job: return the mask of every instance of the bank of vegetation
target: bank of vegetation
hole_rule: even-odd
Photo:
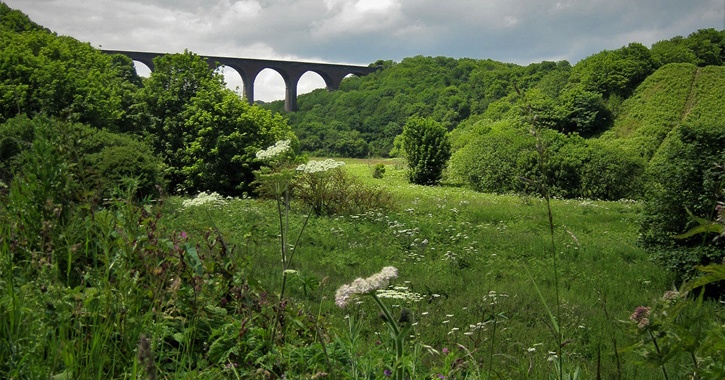
[[[70,37],[57,35],[0,2],[0,377],[17,379],[198,378],[404,379],[576,378],[639,379],[674,378],[720,379],[724,377],[722,315],[723,205],[725,182],[724,32],[705,29],[646,47],[637,43],[593,55],[577,63],[547,62],[522,66],[485,60],[415,57],[398,62],[380,61],[383,70],[366,77],[345,79],[338,92],[315,91],[299,98],[300,113],[279,114],[280,103],[252,107],[225,87],[222,76],[191,51],[157,58],[150,78],[139,78],[128,57],[107,55]],[[307,156],[335,156],[345,160],[308,160]]]

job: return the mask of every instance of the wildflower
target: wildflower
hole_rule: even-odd
[[[680,293],[676,291],[666,291],[663,296],[663,300],[666,301],[672,301],[677,299],[680,295]]]
[[[387,377],[390,377],[392,373],[389,369],[387,369],[384,371],[384,375]]]
[[[345,163],[341,161],[336,161],[332,159],[328,159],[323,161],[310,161],[306,164],[300,164],[295,170],[300,171],[306,173],[312,173],[325,172],[331,169],[337,168],[341,166],[345,165]]]
[[[192,199],[187,199],[182,202],[182,207],[186,208],[194,206],[199,206],[207,204],[211,204],[215,206],[222,206],[227,203],[222,196],[215,192],[209,193],[202,191],[197,196]]]
[[[447,348],[443,348],[442,350],[443,354],[447,354],[449,353],[449,349]]]
[[[273,158],[278,155],[285,152],[290,149],[291,140],[281,140],[276,142],[275,145],[269,147],[263,150],[256,152],[256,158],[262,160],[267,160]]]
[[[637,327],[641,329],[649,325],[650,322],[648,318],[651,311],[650,307],[641,306],[637,307],[633,314],[630,316],[630,320],[637,323]]]
[[[386,287],[390,280],[396,278],[398,274],[397,268],[390,266],[383,268],[381,271],[365,279],[359,278],[355,279],[352,283],[343,285],[336,291],[336,303],[339,307],[344,308],[349,303],[350,299],[353,294],[368,294],[382,288]]]

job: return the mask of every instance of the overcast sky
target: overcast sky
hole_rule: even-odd
[[[652,43],[679,35],[686,36],[701,28],[725,29],[725,0],[328,0],[0,0],[30,16],[32,20],[62,35],[68,35],[103,49],[161,52],[183,52],[185,48],[197,54],[249,58],[295,60],[366,65],[380,59],[397,61],[416,55],[484,59],[524,64],[546,60],[567,60],[571,63],[606,49],[616,49],[632,42],[640,42],[649,47]],[[267,101],[284,98],[284,82],[276,72],[264,69],[255,82],[256,99]],[[325,85],[322,79],[314,73],[306,73],[301,80],[298,92],[303,93]],[[233,86],[241,86],[241,81],[236,73],[226,72],[227,81]]]

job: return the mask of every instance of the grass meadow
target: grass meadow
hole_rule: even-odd
[[[385,348],[387,332],[376,305],[366,297],[342,310],[334,304],[335,290],[344,283],[373,274],[385,266],[397,266],[400,275],[390,286],[416,295],[415,300],[389,300],[391,309],[410,308],[415,320],[407,342],[430,374],[454,374],[458,371],[474,378],[555,378],[556,339],[545,306],[536,290],[537,285],[548,305],[555,305],[555,294],[548,218],[545,200],[529,196],[481,194],[448,183],[436,188],[407,184],[404,167],[396,160],[346,160],[345,170],[361,178],[367,185],[384,187],[394,194],[397,209],[386,213],[373,211],[357,215],[311,216],[295,250],[294,275],[290,277],[287,295],[304,310],[329,324],[330,340],[350,333],[350,320],[355,321],[356,355],[372,377],[384,378],[380,356],[365,354]],[[649,304],[675,285],[673,277],[654,264],[637,244],[639,204],[632,201],[552,200],[556,246],[559,256],[561,319],[565,373],[579,371],[579,378],[630,379],[661,378],[659,369],[635,365],[637,356],[623,349],[635,341],[626,333],[629,316],[637,306]],[[248,261],[247,274],[270,292],[279,292],[282,277],[279,247],[279,217],[272,201],[237,198],[217,207],[182,207],[182,198],[171,198],[165,203],[163,225],[196,237],[214,224],[228,244],[235,244]],[[289,233],[293,238],[301,228],[308,210],[293,201],[289,222]],[[380,161],[387,165],[383,179],[372,179],[372,167]]]
[[[385,189],[393,198],[393,207],[350,214],[315,214],[293,195],[288,214],[274,199],[167,196],[160,201],[129,202],[122,189],[113,197],[65,206],[37,181],[24,181],[9,190],[0,229],[0,377],[11,379],[443,379],[653,379],[686,378],[699,368],[725,371],[717,361],[722,305],[714,302],[665,302],[662,295],[679,285],[637,245],[641,204],[633,201],[605,202],[580,199],[551,200],[558,271],[554,270],[547,201],[533,196],[481,194],[449,182],[433,188],[408,184],[403,163],[396,160],[347,160],[343,170],[360,180],[347,189],[365,195],[354,187]],[[398,270],[384,294],[355,298],[342,309],[336,303],[336,291],[343,285],[393,266]],[[665,308],[641,309],[636,323],[629,318],[638,307],[660,302]],[[652,343],[666,321],[669,334],[659,340],[664,353]],[[383,178],[373,178],[373,168],[381,162],[386,166]],[[666,356],[668,377],[657,359]],[[279,236],[286,236],[284,260]],[[682,323],[667,323],[667,312]],[[282,173],[267,178],[289,180]]]

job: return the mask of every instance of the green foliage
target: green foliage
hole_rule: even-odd
[[[654,62],[657,66],[661,66],[671,63],[686,63],[695,64],[701,67],[711,65],[722,65],[725,60],[725,30],[718,31],[711,28],[709,29],[701,29],[696,32],[692,33],[686,38],[679,36],[653,44],[651,49]]]
[[[0,2],[0,30],[4,30],[16,32],[35,31],[42,31],[46,30],[42,26],[31,21],[25,14],[20,11],[12,9],[3,2]]]
[[[697,59],[698,66],[721,65],[725,62],[725,30],[718,31],[712,28],[708,29],[701,29],[689,35],[685,41],[685,45],[693,52]]]
[[[613,51],[603,51],[582,60],[572,69],[571,81],[583,84],[586,91],[594,91],[600,93],[605,97],[616,95],[628,97],[645,78],[654,71],[654,65],[649,49],[639,43],[632,43],[627,46]]]
[[[578,84],[574,84],[564,89],[559,99],[561,110],[561,125],[560,130],[565,133],[576,132],[583,136],[587,137],[607,129],[611,126],[612,121],[612,114],[606,107],[601,94],[594,92],[585,90],[583,85]]]
[[[581,169],[581,192],[579,196],[590,198],[614,200],[625,199],[642,199],[643,176],[646,165],[646,161],[635,151],[622,147],[621,142],[612,140],[591,140],[587,142],[591,150],[589,160]]]
[[[640,190],[644,161],[636,154],[621,150],[617,145],[593,140],[586,140],[575,134],[566,135],[552,130],[542,130],[542,140],[546,149],[546,170],[549,175],[547,182],[553,195],[565,197],[584,197],[602,199],[636,198]],[[538,160],[535,148],[535,140],[528,131],[510,121],[489,122],[483,121],[474,125],[469,132],[457,137],[466,144],[452,155],[450,167],[451,175],[469,185],[476,191],[503,193],[519,192],[526,193],[539,193],[531,181],[541,180],[536,168]]]
[[[372,171],[372,177],[378,179],[382,179],[386,171],[385,166],[382,162],[380,162],[375,165]]]
[[[250,191],[254,172],[260,166],[255,161],[254,153],[278,140],[294,138],[282,117],[254,106],[250,106],[230,90],[226,89],[221,74],[209,70],[208,64],[197,55],[186,51],[184,54],[168,55],[154,59],[155,69],[138,96],[144,111],[140,115],[147,123],[143,132],[147,139],[169,167],[170,188],[176,191],[196,192],[205,190],[226,194],[238,194],[244,191]]]
[[[0,29],[0,123],[18,114],[35,115],[41,113],[115,131],[126,131],[131,121],[131,111],[138,85],[126,80],[136,75],[131,60],[112,57],[72,38],[56,36],[45,31],[30,31],[19,33]]]
[[[318,156],[364,157],[368,154],[375,156],[387,156],[407,119],[412,116],[429,117],[451,130],[468,118],[485,112],[489,105],[513,91],[513,83],[518,81],[523,88],[536,87],[541,80],[541,88],[555,98],[566,83],[570,66],[567,62],[545,62],[524,67],[487,60],[459,59],[415,56],[398,63],[386,62],[380,72],[360,78],[348,78],[343,81],[340,90],[331,93],[321,90],[299,96],[300,111],[288,115],[295,134],[299,137],[303,151]],[[281,110],[281,101],[264,106],[272,110]]]
[[[83,165],[88,173],[86,179],[97,188],[102,196],[110,196],[114,189],[122,183],[125,178],[134,178],[137,182],[137,192],[134,196],[142,198],[148,196],[154,197],[159,195],[159,189],[166,189],[166,183],[163,176],[165,166],[159,158],[153,155],[150,147],[133,136],[122,134],[116,134],[102,130],[96,130],[90,127],[82,127],[77,131],[81,142],[79,147]]]
[[[697,64],[697,58],[694,52],[686,46],[685,40],[681,35],[668,40],[662,40],[652,45],[651,49],[653,60],[656,66],[659,67],[672,63],[682,63]]]
[[[451,154],[447,131],[442,125],[429,118],[422,118],[412,117],[406,123],[402,135],[402,145],[409,168],[409,179],[411,183],[427,185],[436,184],[441,180],[443,171]]]
[[[378,186],[364,185],[360,180],[341,169],[337,168],[322,172],[300,174],[296,180],[294,192],[297,198],[316,215],[342,215],[359,214],[378,210],[385,211],[393,209],[395,203],[391,194]]]
[[[47,160],[49,158],[37,156],[45,154],[43,149],[36,149],[36,144],[40,147],[49,144],[59,151],[51,162],[59,159],[63,166],[77,183],[76,187],[96,191],[102,196],[107,197],[126,177],[138,180],[137,196],[151,196],[158,195],[157,185],[163,188],[165,183],[162,174],[164,169],[161,161],[150,153],[150,147],[131,136],[113,133],[80,124],[53,121],[47,117],[39,116],[32,120],[24,116],[18,116],[0,125],[0,135],[3,139],[0,143],[0,155],[3,159],[0,165],[0,179],[10,183],[17,175],[22,176],[28,162]]]
[[[707,379],[717,379],[725,377],[725,367],[721,359],[725,353],[725,330],[715,321],[720,316],[711,314],[709,310],[702,307],[705,286],[725,280],[725,264],[713,265],[697,268],[707,274],[695,281],[686,282],[679,290],[669,290],[650,307],[639,306],[630,317],[632,323],[627,330],[637,340],[635,344],[623,350],[634,350],[641,356],[645,365],[661,368],[665,377],[669,377],[668,373],[675,373],[674,378],[684,378],[689,377]],[[679,360],[687,365],[672,365]]]
[[[535,164],[535,158],[533,154],[534,141],[532,137],[520,127],[516,127],[510,121],[488,122],[484,121],[473,125],[471,133],[460,139],[467,143],[452,155],[450,165],[450,171],[452,176],[464,181],[476,191],[487,192],[505,193],[522,191],[531,189],[528,183],[522,179],[530,176]]]
[[[622,142],[636,150],[644,157],[648,159],[655,153],[666,136],[683,118],[687,110],[688,102],[695,98],[690,94],[696,79],[697,67],[687,64],[671,64],[661,68],[647,78],[632,96],[623,103],[621,112],[614,124],[612,132],[616,137],[626,137]]]
[[[647,170],[648,182],[646,190],[646,203],[642,224],[642,241],[656,260],[682,276],[688,277],[694,274],[694,265],[703,265],[713,262],[719,262],[724,258],[722,246],[722,242],[712,242],[703,237],[693,237],[676,241],[673,236],[685,232],[696,223],[689,218],[688,211],[700,218],[713,219],[717,200],[725,186],[725,173],[722,168],[725,163],[725,123],[708,120],[694,120],[676,127],[653,158]]]

